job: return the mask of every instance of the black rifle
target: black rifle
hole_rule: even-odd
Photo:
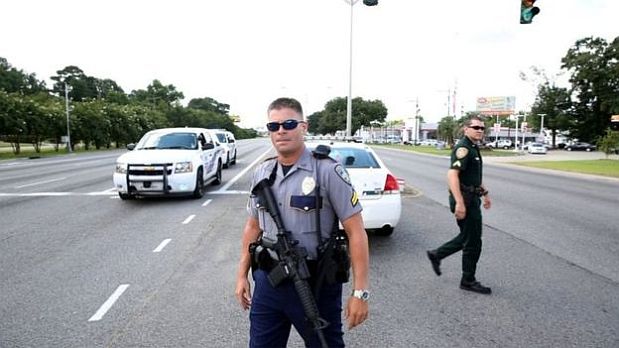
[[[271,185],[268,179],[264,179],[257,184],[252,190],[252,194],[256,195],[263,204],[275,223],[277,228],[277,242],[270,243],[263,239],[262,242],[264,246],[276,252],[279,260],[278,264],[269,272],[268,278],[271,284],[275,286],[285,279],[290,279],[293,283],[302,304],[304,311],[306,317],[316,332],[322,347],[328,347],[322,331],[329,324],[324,319],[320,318],[318,308],[307,280],[310,276],[305,257],[307,254],[306,249],[298,246],[298,241],[290,238],[290,232],[286,230],[271,189]]]

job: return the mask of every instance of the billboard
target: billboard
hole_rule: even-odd
[[[477,98],[476,109],[480,114],[487,115],[510,115],[514,113],[515,107],[515,96],[504,96],[500,97],[481,97]]]

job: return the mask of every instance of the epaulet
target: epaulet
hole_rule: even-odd
[[[312,152],[313,156],[317,159],[331,159],[329,156],[331,149],[328,145],[321,144],[316,147]]]

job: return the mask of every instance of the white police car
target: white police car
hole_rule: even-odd
[[[164,128],[150,131],[143,136],[137,144],[130,144],[126,147],[131,151],[118,157],[113,176],[113,181],[121,199],[126,200],[136,196],[159,195],[192,195],[195,199],[204,196],[205,185],[210,184],[216,185],[221,183],[222,179],[223,156],[224,150],[213,137],[207,129],[199,128]]]
[[[373,230],[376,234],[386,236],[391,235],[399,222],[401,214],[401,194],[397,179],[385,165],[373,149],[364,144],[340,142],[313,142],[307,141],[306,146],[312,150],[320,144],[328,145],[331,149],[329,156],[342,164],[346,169],[350,177],[353,186],[359,196],[359,200],[363,208],[362,215],[366,230]]]

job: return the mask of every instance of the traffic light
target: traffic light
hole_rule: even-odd
[[[373,6],[378,5],[378,0],[363,0],[364,5],[369,6]]]
[[[540,10],[538,7],[533,6],[536,0],[521,0],[520,21],[521,24],[528,24],[532,23],[532,20],[535,15],[539,14]]]

